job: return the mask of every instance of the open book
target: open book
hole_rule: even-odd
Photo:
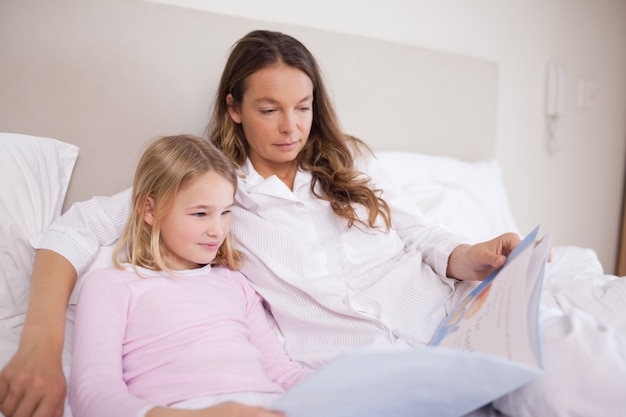
[[[349,349],[288,391],[272,404],[270,408],[285,411],[288,417],[413,417],[419,415],[433,417],[460,417],[529,382],[542,373],[542,364],[538,325],[539,302],[545,266],[550,250],[551,233],[537,242],[538,226],[510,254],[505,265],[491,275],[470,293],[450,315],[440,324],[428,346],[415,348],[405,347],[368,347]]]

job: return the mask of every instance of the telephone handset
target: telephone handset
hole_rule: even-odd
[[[547,138],[547,150],[550,155],[555,155],[559,148],[557,140],[557,127],[559,119],[562,116],[564,108],[565,80],[564,74],[561,65],[555,62],[550,62],[547,68],[545,92],[546,93],[545,102],[546,127],[548,135]]]
[[[563,70],[560,64],[553,62],[548,64],[546,80],[546,96],[545,107],[546,116],[552,119],[556,119],[563,114],[564,102],[564,77]]]

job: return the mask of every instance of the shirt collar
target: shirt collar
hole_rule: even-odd
[[[299,168],[296,173],[294,180],[294,188],[293,192],[275,175],[265,178],[256,171],[249,159],[247,159],[239,171],[241,179],[240,184],[244,187],[246,192],[251,193],[258,193],[286,197],[284,198],[295,199],[295,195],[299,193],[303,187],[308,187],[312,180],[312,176],[310,172],[304,171]]]
[[[205,265],[200,267],[192,269],[182,270],[173,270],[169,272],[152,270],[139,266],[136,267],[138,272],[144,277],[158,276],[160,277],[164,276],[168,276],[173,278],[180,277],[203,275],[209,274],[212,269],[212,265]],[[132,265],[128,263],[123,264],[124,269],[131,272],[136,272]]]

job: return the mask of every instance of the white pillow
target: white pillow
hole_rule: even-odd
[[[55,217],[60,215],[64,199],[78,154],[77,146],[54,139],[7,133],[0,133],[0,197],[0,321],[9,328],[22,325],[27,306],[34,251],[28,242],[28,238],[46,229]]]
[[[401,151],[378,151],[376,154],[386,175],[390,177],[417,205],[425,214],[438,223],[446,226],[452,231],[476,241],[488,240],[504,232],[519,232],[510,209],[499,163],[494,159],[475,162],[468,162],[445,156],[437,156]]]

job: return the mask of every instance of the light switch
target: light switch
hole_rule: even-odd
[[[591,80],[584,78],[579,79],[578,103],[579,107],[585,109],[591,108],[595,103],[597,99],[597,92],[595,82]]]

